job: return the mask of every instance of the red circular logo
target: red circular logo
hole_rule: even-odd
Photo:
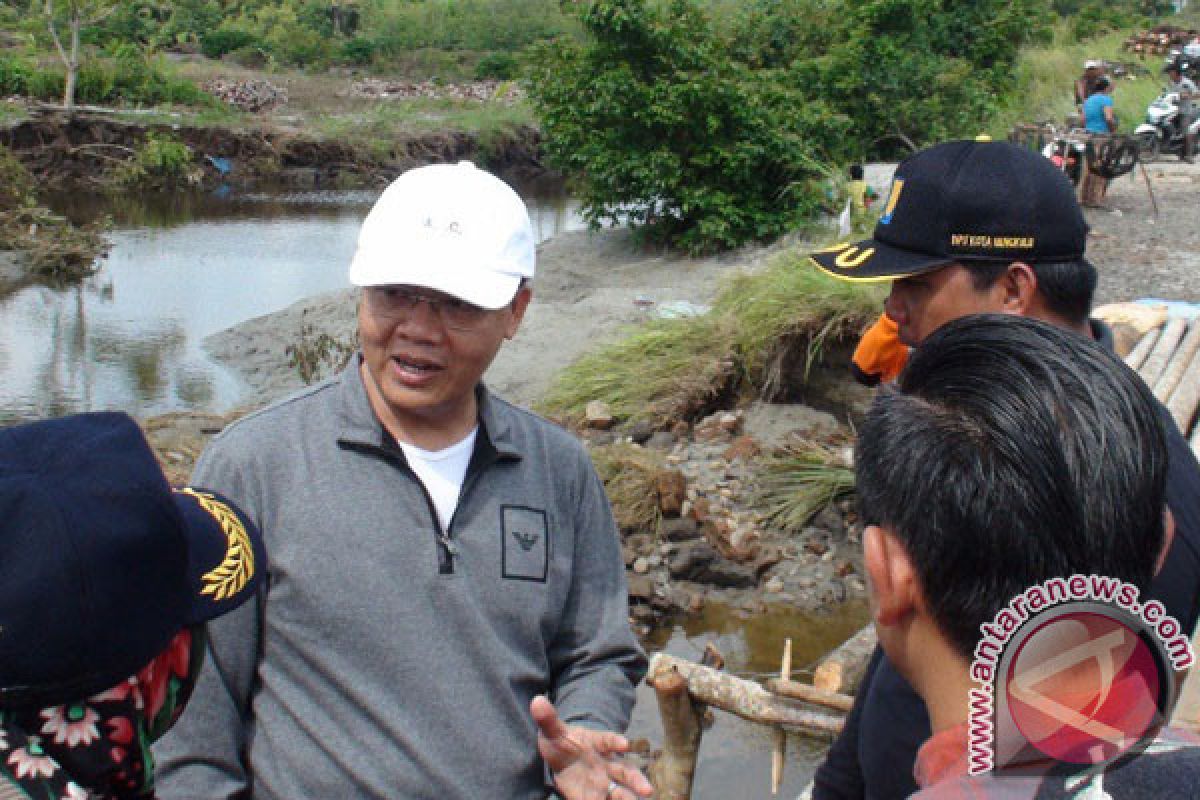
[[[1079,611],[1062,614],[1039,624],[1020,644],[1008,669],[1006,690],[1011,716],[1024,739],[1045,755],[1062,762],[1092,765],[1115,759],[1155,733],[1162,724],[1159,665],[1152,650],[1139,634],[1118,620],[1100,613]]]

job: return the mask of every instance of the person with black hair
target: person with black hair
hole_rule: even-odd
[[[1030,588],[1078,574],[1115,578],[1144,592],[1165,552],[1172,524],[1165,502],[1168,462],[1165,431],[1151,391],[1115,355],[1082,337],[1041,321],[986,313],[946,323],[917,350],[897,385],[878,394],[859,431],[855,457],[858,508],[864,522],[863,546],[874,620],[884,652],[920,695],[932,721],[933,734],[922,746],[917,761],[918,797],[1073,797],[1082,784],[1113,800],[1154,796],[1188,796],[1200,774],[1200,750],[1174,736],[1157,744],[1154,752],[1113,769],[1124,749],[1090,763],[1064,764],[1035,748],[1024,754],[1022,775],[995,773],[969,778],[968,701],[977,678],[973,668],[982,628]],[[1046,695],[1064,704],[1102,692],[1095,708],[1105,704],[1107,681],[1155,708],[1157,701],[1123,660],[1117,663],[1115,676],[1104,676],[1097,661],[1054,673]]]
[[[839,244],[811,255],[814,265],[836,278],[852,281],[892,283],[885,307],[902,343],[918,348],[932,333],[950,321],[974,313],[1000,313],[1040,319],[1112,349],[1112,331],[1089,315],[1098,275],[1085,255],[1088,228],[1067,178],[1042,156],[1010,143],[955,140],[916,153],[897,168],[883,214],[870,241]],[[917,748],[929,733],[929,721],[920,699],[878,649],[870,662],[845,727],[815,775],[814,799],[868,798],[872,800],[908,797],[916,788],[911,774]],[[1200,614],[1200,468],[1187,442],[1161,406],[1170,457],[1166,498],[1178,528],[1169,555],[1149,591],[1191,633]]]

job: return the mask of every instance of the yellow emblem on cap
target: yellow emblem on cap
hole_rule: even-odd
[[[227,549],[221,564],[202,576],[203,586],[199,594],[211,595],[214,600],[219,601],[229,598],[241,591],[253,576],[255,567],[252,543],[243,523],[230,506],[211,495],[188,487],[177,491],[195,498],[198,503],[219,525],[227,538]]]

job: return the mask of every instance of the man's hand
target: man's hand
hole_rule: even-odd
[[[553,775],[556,789],[567,800],[632,800],[637,797],[651,797],[654,788],[639,771],[614,757],[628,751],[630,745],[624,736],[611,732],[601,732],[566,724],[560,720],[554,707],[546,697],[539,695],[531,702],[530,711],[538,728],[538,750]]]

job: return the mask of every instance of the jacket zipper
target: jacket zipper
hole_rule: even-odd
[[[410,476],[419,487],[426,502],[435,535],[439,574],[455,574],[454,558],[460,555],[460,550],[452,537],[453,526],[459,510],[469,492],[478,481],[480,476],[495,460],[494,455],[487,457],[485,463],[476,464],[475,453],[472,456],[454,512],[445,531],[442,527],[432,498],[424,484],[416,474],[401,453],[393,451],[386,447],[370,447],[381,453]]]

